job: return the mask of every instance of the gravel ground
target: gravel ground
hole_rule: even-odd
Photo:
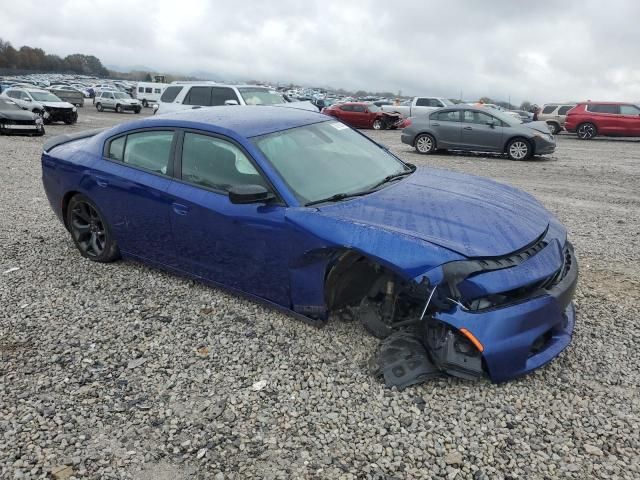
[[[636,305],[640,299],[640,141],[608,140],[581,142],[561,134],[556,156],[522,163],[478,155],[419,156],[399,142],[399,132],[370,133],[408,161],[483,175],[513,184],[534,194],[567,225],[581,263],[581,279],[577,295],[578,317],[573,345],[550,365],[524,378],[501,385],[445,378],[400,392],[386,389],[369,376],[365,365],[377,342],[357,325],[336,320],[319,330],[247,300],[131,262],[100,265],[82,259],[48,206],[40,181],[41,138],[0,137],[0,386],[0,478],[129,478],[150,479],[343,478],[397,479],[444,478],[453,479],[640,478],[639,324]],[[135,117],[131,114],[98,113],[89,106],[81,110],[78,126],[48,126],[48,135],[114,124]]]

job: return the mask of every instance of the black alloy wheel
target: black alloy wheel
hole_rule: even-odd
[[[70,201],[67,212],[67,224],[71,233],[73,240],[81,255],[93,261],[100,262],[109,262],[114,260],[119,257],[119,252],[116,244],[112,236],[108,225],[97,208],[90,199],[80,194],[73,197]]]

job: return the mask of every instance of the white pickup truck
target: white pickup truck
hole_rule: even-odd
[[[411,101],[398,105],[384,105],[380,107],[384,112],[393,113],[399,113],[405,118],[422,115],[426,114],[436,109],[454,105],[451,101],[445,98],[437,97],[414,97]]]

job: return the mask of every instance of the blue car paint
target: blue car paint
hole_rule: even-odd
[[[355,250],[385,266],[404,279],[418,282],[427,277],[433,286],[442,280],[442,264],[467,258],[500,256],[518,250],[545,233],[551,245],[565,246],[567,232],[558,221],[527,193],[489,180],[440,170],[420,168],[409,177],[370,195],[316,208],[301,207],[278,173],[252,142],[251,137],[328,120],[324,115],[290,109],[262,107],[225,107],[182,112],[124,124],[87,139],[58,146],[42,155],[43,183],[51,206],[62,221],[62,201],[69,192],[82,192],[94,200],[113,229],[123,255],[249,295],[283,309],[318,318],[326,318],[324,283],[328,266],[345,250]],[[227,197],[159,175],[141,171],[102,158],[106,139],[131,130],[160,127],[192,129],[221,135],[243,147],[282,198],[284,205],[233,205]],[[503,381],[535,369],[557,355],[569,342],[573,325],[572,305],[559,305],[553,295],[543,295],[524,302],[474,314],[458,308],[436,314],[438,319],[456,328],[468,328],[483,344],[485,361],[492,380]],[[498,291],[505,286],[526,286],[554,267],[548,261],[537,260],[516,271],[485,272],[468,279],[468,287],[487,292]],[[524,356],[540,333],[553,330],[553,340],[544,351],[528,359]]]

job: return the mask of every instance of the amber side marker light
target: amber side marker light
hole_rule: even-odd
[[[484,348],[480,341],[468,330],[465,328],[460,328],[459,331],[462,334],[476,347],[479,352],[483,352]]]

